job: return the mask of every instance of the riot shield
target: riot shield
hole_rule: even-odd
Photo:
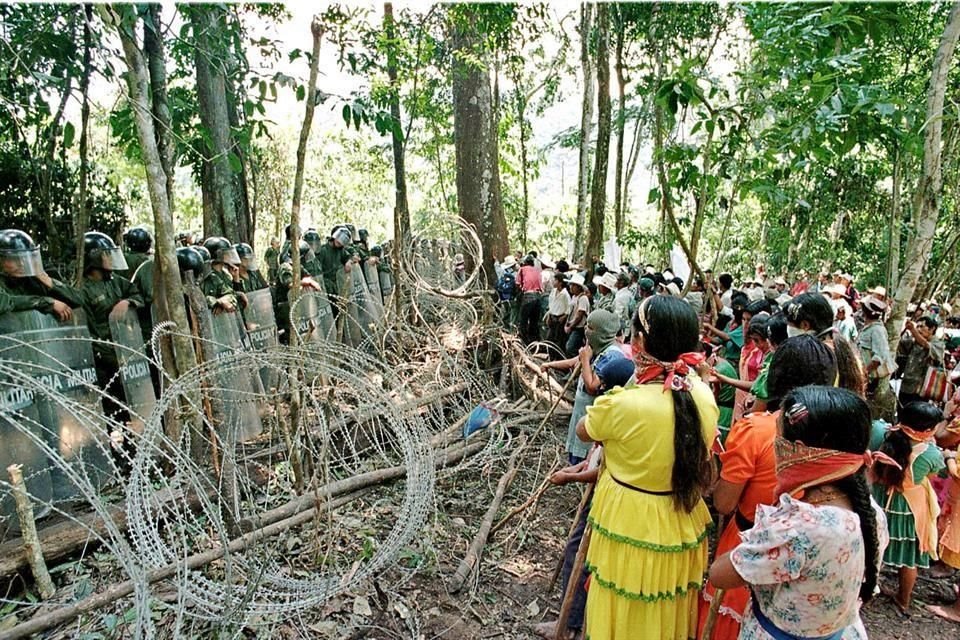
[[[4,472],[11,464],[21,464],[27,491],[34,505],[35,517],[40,518],[49,513],[52,494],[52,486],[48,458],[40,444],[49,442],[47,431],[41,423],[37,401],[34,391],[25,387],[18,373],[22,363],[32,357],[32,347],[14,345],[15,337],[0,337],[0,467]],[[0,486],[0,541],[9,533],[18,531],[20,525],[12,495],[6,487]]]
[[[381,268],[378,271],[379,282],[383,300],[384,307],[388,307],[392,298],[394,287],[392,273],[388,270]]]
[[[334,321],[330,303],[322,292],[304,291],[292,310],[293,322],[300,339],[300,343],[305,346],[322,343],[333,338]]]
[[[382,326],[384,313],[382,296],[379,284],[376,266],[368,263],[363,263],[363,285],[366,291],[366,301],[365,303],[367,314],[371,323],[370,327],[371,331],[376,332]]]
[[[129,410],[129,427],[137,433],[143,433],[145,419],[153,412],[156,402],[150,370],[138,315],[136,310],[128,308],[126,312],[118,318],[111,317],[109,321],[111,334],[123,388]]]
[[[344,269],[337,275],[342,276],[342,290],[346,296],[345,304],[343,340],[353,346],[359,346],[371,333],[375,321],[370,312],[369,293],[366,284],[366,280],[359,266],[354,265],[348,273]]]
[[[70,321],[60,323],[55,317],[36,311],[13,312],[0,316],[0,361],[15,370],[19,376],[29,376],[42,386],[33,391],[38,435],[34,432],[35,437],[44,442],[57,454],[59,464],[47,460],[53,501],[70,498],[78,493],[78,488],[63,467],[68,466],[81,477],[86,477],[95,488],[104,484],[110,477],[110,462],[108,458],[109,436],[96,385],[97,381],[91,338],[82,310],[76,309]],[[26,388],[8,383],[10,393],[23,394]]]
[[[215,391],[223,408],[223,428],[236,428],[236,442],[244,442],[257,436],[263,431],[259,411],[258,400],[264,397],[258,369],[252,356],[232,361],[230,366],[222,367],[214,365],[215,375],[217,383]],[[238,353],[248,351],[245,346],[246,336],[242,326],[242,319],[237,311],[227,313],[211,314],[209,324],[214,356],[218,361],[231,357]]]
[[[246,293],[248,304],[243,313],[247,335],[250,341],[251,349],[255,352],[264,352],[277,346],[278,342],[278,330],[273,308],[272,296],[268,287]],[[267,391],[277,386],[278,373],[273,367],[265,366],[260,369],[260,375],[263,387]]]

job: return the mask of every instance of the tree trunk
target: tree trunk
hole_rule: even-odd
[[[125,26],[120,22],[124,19],[105,5],[98,5],[106,23],[116,25],[128,71],[126,75],[128,90],[147,178],[147,185],[154,216],[156,260],[162,267],[164,278],[161,284],[165,292],[169,317],[177,326],[173,336],[173,349],[177,373],[182,373],[196,367],[196,357],[189,334],[189,325],[184,305],[175,248],[173,220],[166,189],[167,182],[157,144],[157,139],[149,103],[149,76],[144,59],[136,42],[132,23]],[[199,392],[187,391],[182,407],[194,418],[191,423],[194,438],[206,437],[195,432],[200,426],[194,409],[200,406]],[[179,441],[179,427],[170,425],[167,433],[175,443]],[[127,12],[129,8],[118,9]]]
[[[888,253],[885,278],[888,291],[895,291],[899,280],[900,247],[902,216],[900,208],[902,171],[899,148],[895,154],[893,165],[891,204],[888,227]]]
[[[529,220],[529,165],[527,143],[527,134],[526,113],[527,99],[520,87],[515,85],[517,108],[517,114],[519,122],[522,189],[522,214],[519,237],[521,249],[526,253],[528,236],[527,232]]]
[[[591,201],[589,225],[587,231],[585,253],[587,268],[592,270],[592,266],[602,254],[610,139],[611,127],[610,75],[609,62],[609,5],[602,3],[597,5],[598,44],[597,49],[597,85],[598,131],[594,162],[593,182],[591,188]],[[609,267],[616,268],[616,264]]]
[[[316,90],[320,50],[325,27],[319,17],[315,16],[311,24],[312,48],[304,118],[300,133],[296,159],[290,224],[292,229],[299,229],[301,202],[304,178],[305,158],[316,102]],[[293,276],[289,297],[291,309],[300,296],[301,288],[301,262],[296,240],[291,239],[291,252]],[[291,345],[295,345],[299,337],[295,331],[291,331]]]
[[[483,256],[482,270],[485,284],[491,285],[495,282],[494,260],[504,258],[509,252],[507,229],[501,202],[497,124],[488,69],[481,60],[479,35],[476,31],[476,14],[470,11],[467,5],[461,5],[463,24],[452,24],[452,48],[454,55],[452,83],[456,164],[456,184],[459,215],[474,228],[480,240]],[[471,269],[475,266],[468,264],[466,268]],[[472,261],[470,254],[464,257]]]
[[[89,174],[88,147],[89,97],[89,84],[92,64],[91,59],[91,25],[93,10],[92,4],[84,4],[83,42],[83,69],[80,83],[81,97],[81,129],[79,143],[80,166],[79,171],[79,193],[76,211],[75,230],[77,264],[75,278],[77,284],[81,283],[83,271],[83,237],[89,226],[89,213],[87,203],[88,182]]]
[[[580,134],[578,188],[577,210],[572,260],[585,262],[584,242],[590,183],[590,142],[593,114],[593,67],[590,54],[591,22],[593,5],[589,3],[581,3],[581,23],[580,27],[581,45],[580,59],[583,78],[583,91]]]
[[[614,5],[617,12],[616,47],[616,59],[615,66],[617,78],[619,106],[617,120],[616,164],[615,185],[614,222],[615,234],[618,239],[624,231],[625,223],[625,204],[626,198],[624,180],[624,151],[626,130],[626,103],[625,94],[626,80],[624,70],[624,49],[625,23],[620,5]]]
[[[196,83],[201,125],[206,133],[205,153],[202,186],[206,191],[210,203],[212,215],[204,220],[204,236],[223,236],[235,243],[239,237],[239,229],[233,173],[230,160],[232,145],[225,76],[219,49],[215,42],[219,30],[223,29],[224,8],[216,5],[198,5],[191,8],[189,15],[192,23],[195,48]]]
[[[392,141],[395,181],[394,237],[398,246],[402,245],[410,235],[410,220],[405,167],[405,145],[401,132],[400,88],[398,80],[396,47],[397,45],[392,3],[388,2],[384,4],[384,29],[387,40],[386,48],[387,54],[387,71],[391,90],[389,102],[391,116],[393,120]]]
[[[150,79],[151,97],[151,112],[157,124],[156,129],[157,144],[162,166],[166,177],[166,190],[170,209],[174,210],[174,146],[171,141],[172,126],[166,88],[166,73],[161,26],[161,7],[159,3],[149,4],[144,24],[144,51],[146,55]]]
[[[942,144],[943,110],[946,84],[955,48],[960,37],[960,2],[953,4],[933,62],[927,100],[926,123],[922,172],[919,178],[913,204],[915,225],[905,251],[904,269],[899,280],[894,298],[892,314],[886,323],[892,348],[899,339],[899,329],[923,271],[929,258],[939,216],[942,193]]]

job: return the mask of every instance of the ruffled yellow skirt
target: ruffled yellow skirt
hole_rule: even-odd
[[[592,530],[587,562],[590,577],[586,615],[586,636],[591,640],[655,640],[685,640],[696,636],[698,598],[707,564],[707,537],[711,523],[709,512],[702,501],[689,513],[677,508],[671,496],[651,495],[620,486],[604,472],[598,483],[589,521]]]

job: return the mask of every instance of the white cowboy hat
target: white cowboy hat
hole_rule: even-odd
[[[775,285],[779,285],[786,286],[788,284],[783,277],[777,277],[774,282]]]
[[[585,286],[585,279],[583,275],[577,272],[575,272],[567,277],[568,284],[574,284],[583,287]]]
[[[514,267],[517,263],[516,258],[512,255],[507,255],[503,260],[501,264],[504,269],[508,269]]]
[[[824,293],[845,297],[847,292],[846,288],[842,285],[838,284],[832,284],[824,288]]]
[[[602,285],[611,290],[615,290],[617,283],[617,275],[611,271],[607,271],[600,279],[598,286]]]

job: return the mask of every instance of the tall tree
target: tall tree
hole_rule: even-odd
[[[410,234],[410,222],[405,161],[405,143],[400,126],[401,119],[400,98],[400,89],[398,80],[397,43],[397,36],[392,3],[386,2],[384,6],[384,33],[386,38],[387,64],[387,71],[389,82],[389,105],[391,117],[394,122],[391,128],[391,136],[394,166],[395,190],[394,225],[394,236],[397,242],[403,242]]]
[[[625,9],[622,3],[616,3],[614,7],[614,21],[616,37],[615,52],[615,67],[617,79],[618,95],[616,154],[614,218],[614,227],[616,238],[620,237],[624,231],[625,215],[624,160],[624,153],[626,129],[626,80],[624,55],[626,22],[624,13]]]
[[[188,329],[189,325],[183,300],[180,276],[175,250],[173,219],[167,196],[167,182],[159,152],[150,103],[149,74],[145,60],[136,40],[136,16],[132,7],[120,5],[112,6],[100,5],[101,14],[106,22],[117,28],[128,72],[126,76],[129,100],[131,104],[146,174],[147,186],[154,215],[155,257],[163,275],[162,286],[163,295],[158,297],[158,301],[163,303],[158,310],[160,320],[172,320],[178,329],[172,336],[174,361],[172,374],[176,376],[196,367],[196,356]],[[196,407],[202,406],[192,391],[185,400],[184,409],[194,408],[187,415],[195,415]],[[178,441],[180,433],[176,431],[170,434],[174,441]],[[195,418],[190,426],[195,429],[200,427]],[[175,424],[167,428],[178,429]]]
[[[483,273],[488,284],[494,281],[494,260],[503,258],[509,251],[507,228],[501,201],[497,120],[494,107],[489,73],[477,28],[478,12],[483,10],[479,5],[459,5],[456,11],[451,13],[451,48],[453,53],[452,82],[457,197],[459,214],[466,222],[474,226],[483,250]]]
[[[83,69],[80,82],[81,96],[81,129],[79,145],[80,164],[79,187],[76,221],[74,231],[76,238],[76,256],[81,256],[83,252],[83,237],[89,226],[88,190],[89,174],[88,139],[88,130],[90,109],[89,98],[89,87],[92,68],[92,26],[93,10],[91,4],[84,4],[83,46]],[[83,261],[78,259],[75,275],[75,279],[77,283],[81,282]]]
[[[585,233],[590,181],[590,142],[593,114],[593,64],[590,53],[590,43],[592,32],[591,22],[593,5],[589,3],[582,3],[580,29],[581,45],[580,58],[583,81],[583,90],[580,128],[577,211],[573,247],[573,259],[585,262],[583,237]]]
[[[204,236],[221,235],[235,242],[239,241],[250,242],[250,225],[238,209],[239,194],[234,174],[243,175],[242,162],[235,151],[231,133],[231,120],[230,109],[233,99],[229,97],[226,67],[227,51],[221,40],[227,36],[226,9],[223,5],[193,5],[188,12],[194,40],[194,58],[196,69],[196,85],[201,125],[203,129],[204,153],[201,170],[201,184],[204,208]]]
[[[945,25],[933,63],[927,97],[922,172],[919,178],[913,198],[914,228],[909,238],[905,253],[904,270],[900,277],[894,298],[891,315],[887,322],[892,349],[899,339],[899,329],[929,259],[940,214],[943,184],[942,163],[944,102],[948,75],[957,43],[960,38],[960,1],[953,4]]]
[[[611,130],[610,70],[609,49],[610,13],[609,4],[601,3],[597,5],[597,48],[596,63],[598,96],[597,101],[598,120],[596,145],[589,222],[586,236],[585,257],[587,265],[592,268],[594,258],[602,255],[608,167],[609,163],[609,149]]]

